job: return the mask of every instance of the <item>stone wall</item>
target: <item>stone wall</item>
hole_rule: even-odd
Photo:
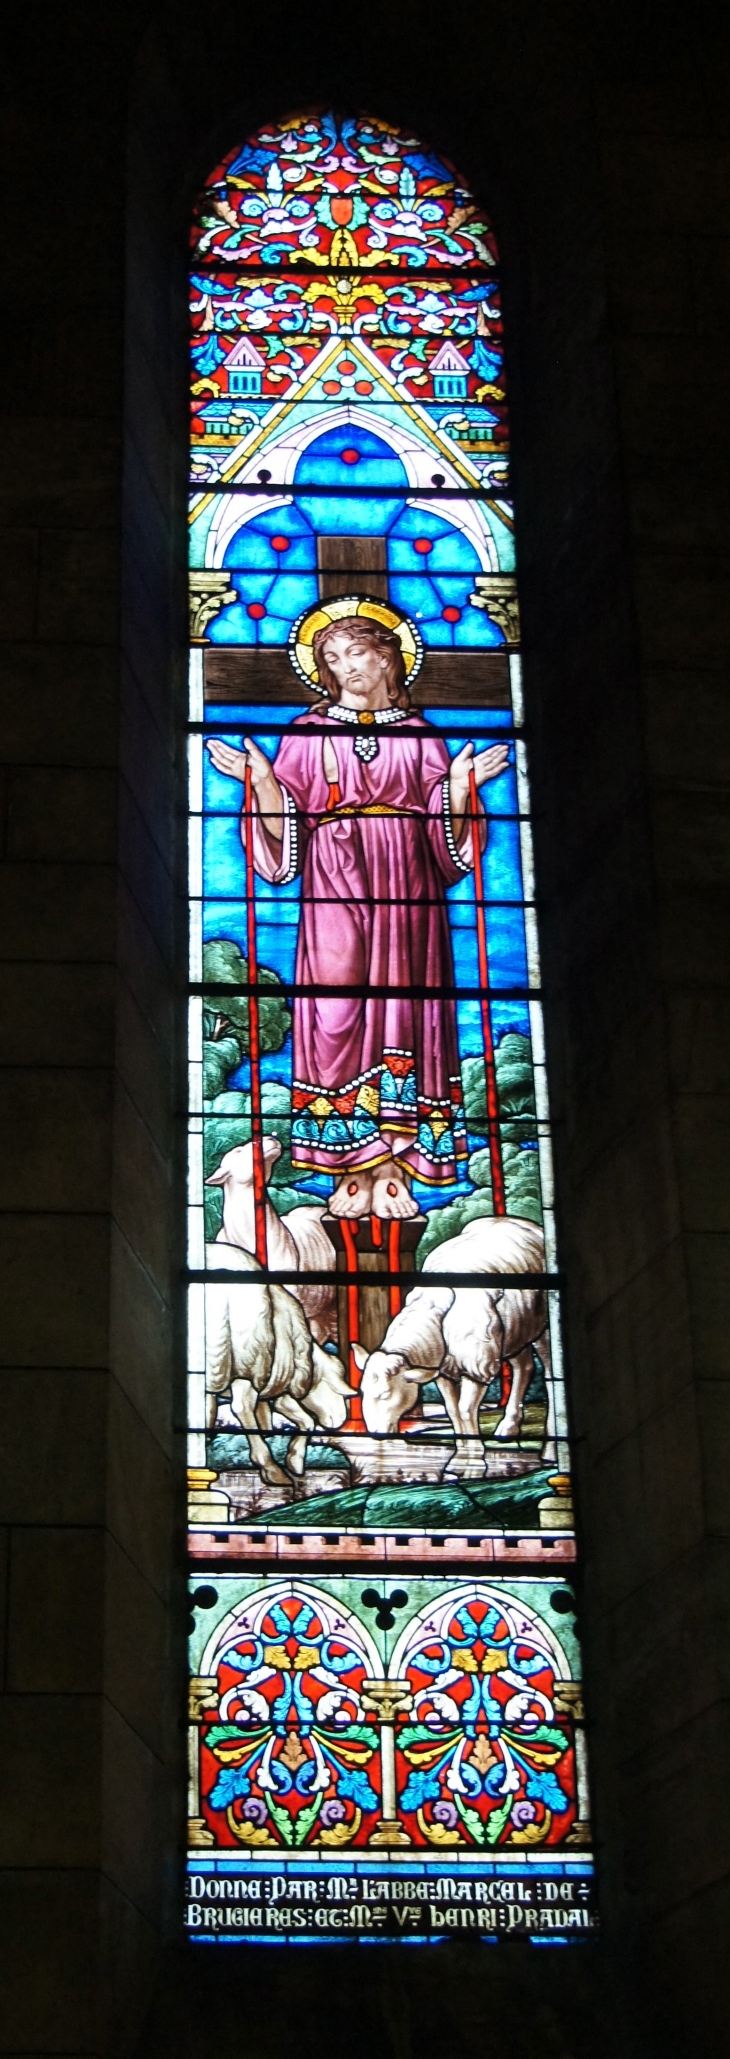
[[[3,955],[0,1018],[3,1522],[2,1931],[11,1962],[0,2036],[8,2054],[134,2052],[148,2008],[145,2053],[225,2043],[278,2057],[292,2041],[365,2053],[377,2039],[397,2059],[469,2053],[721,2053],[729,1831],[727,1795],[728,1272],[728,831],[730,603],[727,568],[728,65],[716,18],[615,3],[467,7],[450,23],[432,1],[378,0],[355,25],[322,8],[205,15],[174,0],[149,25],[140,0],[61,0],[54,11],[27,5],[16,24],[4,82],[5,371],[0,573]],[[328,1956],[324,2024],[318,1955],[187,1955],[177,1942],[182,1825],[181,1226],[181,798],[178,737],[184,675],[185,227],[191,194],[212,158],[273,110],[333,97],[411,124],[458,161],[491,210],[503,252],[521,583],[563,1253],[569,1277],[570,1368],[584,1562],[584,1627],[604,1928],[601,1946],[583,1953]]]

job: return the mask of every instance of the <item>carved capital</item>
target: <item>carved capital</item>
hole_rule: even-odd
[[[189,1683],[189,1719],[191,1723],[199,1725],[218,1711],[218,1685],[217,1676],[191,1676]]]
[[[394,1724],[398,1716],[408,1713],[412,1707],[412,1693],[408,1681],[371,1679],[363,1682],[361,1693],[362,1706],[381,1723],[390,1725]]]
[[[488,574],[476,576],[475,590],[469,597],[471,605],[483,610],[503,632],[509,647],[517,647],[520,641],[520,628],[519,607],[515,579],[512,575]]]
[[[215,1836],[202,1817],[191,1817],[188,1821],[188,1849],[205,1848],[213,1846],[215,1842]]]
[[[554,1693],[554,1706],[556,1715],[569,1717],[575,1722],[581,1723],[584,1719],[584,1712],[581,1683],[569,1681],[556,1681]]]
[[[190,631],[192,642],[203,642],[208,624],[223,608],[236,600],[236,593],[227,570],[208,570],[192,569],[189,575]]]

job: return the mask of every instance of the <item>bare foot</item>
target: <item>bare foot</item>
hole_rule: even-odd
[[[412,1198],[404,1171],[395,1160],[391,1159],[383,1166],[378,1169],[373,1180],[371,1209],[375,1216],[384,1220],[415,1217],[419,1214],[418,1204]]]
[[[346,1171],[340,1179],[329,1202],[329,1214],[349,1219],[358,1219],[370,1215],[373,1210],[372,1194],[373,1190],[373,1173],[365,1168],[356,1170]]]

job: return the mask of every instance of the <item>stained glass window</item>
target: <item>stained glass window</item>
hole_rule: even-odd
[[[484,1939],[562,1944],[587,1937],[594,1922],[571,1495],[519,631],[497,253],[489,226],[452,166],[380,121],[322,114],[263,129],[212,173],[193,224],[190,529],[189,1498],[192,1613],[188,1929],[197,1942]]]

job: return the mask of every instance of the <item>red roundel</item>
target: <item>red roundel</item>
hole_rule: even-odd
[[[370,395],[373,390],[372,383],[366,379],[355,380],[355,390],[359,395],[366,396]]]
[[[261,602],[251,602],[247,607],[247,612],[250,618],[256,620],[260,620],[266,616],[266,608]]]
[[[272,548],[278,553],[282,553],[289,549],[290,541],[288,537],[280,535],[274,535],[271,539]]]
[[[345,377],[352,375],[356,369],[356,363],[351,359],[344,357],[338,364],[337,369],[340,374]]]
[[[414,548],[417,553],[424,556],[429,554],[433,547],[432,539],[424,537],[419,537],[414,540]]]
[[[341,391],[341,382],[337,379],[330,378],[323,381],[323,391],[329,395],[335,395]]]
[[[349,447],[345,447],[341,453],[342,461],[349,465],[353,465],[359,462],[360,454],[356,449]]]
[[[461,617],[461,610],[455,606],[447,605],[442,609],[442,618],[449,623],[456,623]]]

